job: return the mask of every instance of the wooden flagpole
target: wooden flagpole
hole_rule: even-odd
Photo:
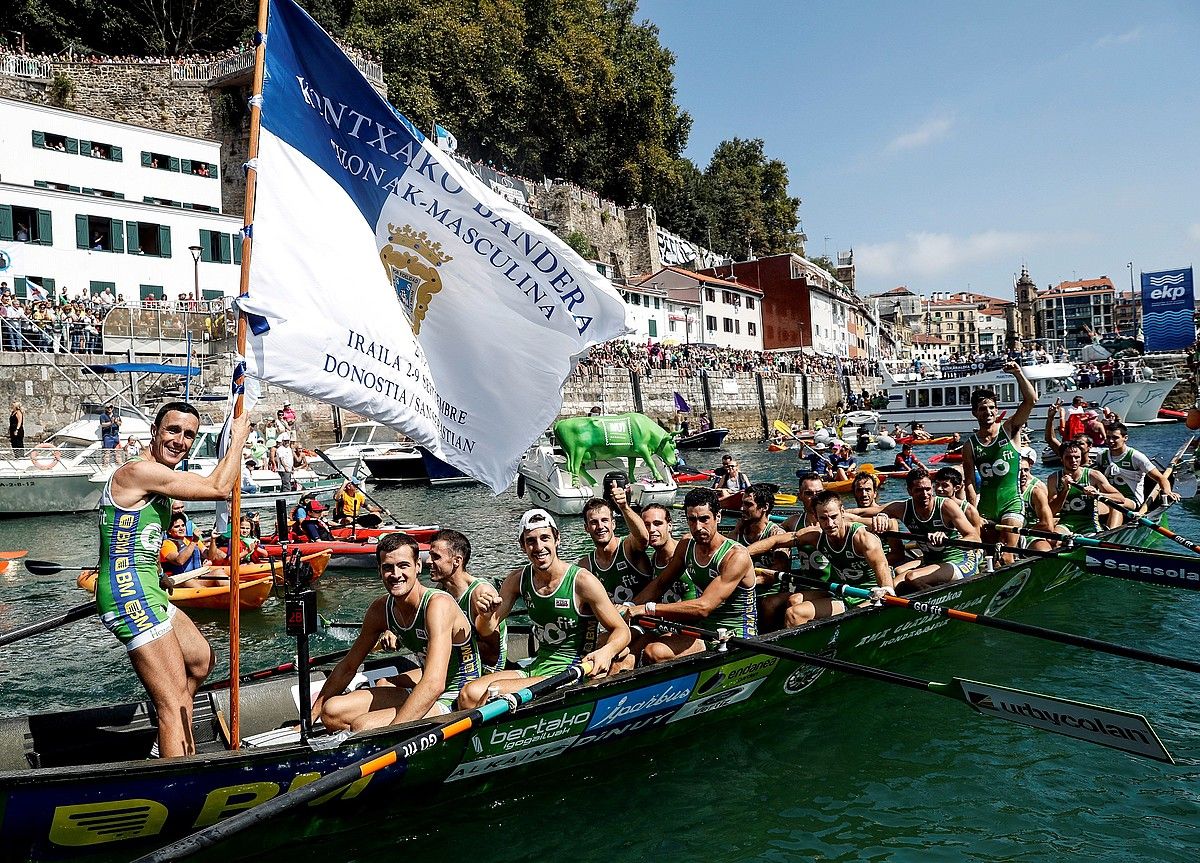
[[[242,453],[239,453],[239,480],[235,483],[230,514],[230,538],[231,560],[229,603],[230,673],[230,748],[240,749],[240,541],[241,485],[240,478]],[[251,100],[248,160],[252,166],[258,154],[261,113],[261,98],[264,76],[268,0],[259,0],[256,30],[257,35]],[[246,173],[246,185],[239,297],[248,296],[250,265],[253,246],[251,236],[253,230],[257,169],[251,166]],[[235,398],[233,417],[240,417],[244,411],[244,362],[247,340],[247,318],[239,308],[237,319],[237,354],[234,374]]]

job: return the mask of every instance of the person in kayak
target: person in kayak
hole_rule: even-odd
[[[159,410],[151,427],[151,440],[142,457],[116,468],[105,485],[100,500],[100,541],[96,601],[102,623],[125,645],[132,665],[155,707],[158,723],[158,753],[165,758],[193,754],[192,707],[195,693],[214,665],[214,651],[190,619],[170,604],[160,583],[159,554],[162,535],[170,523],[172,498],[186,501],[225,500],[231,495],[238,478],[241,455],[250,428],[246,413],[232,421],[230,449],[208,476],[174,469],[188,454],[201,425],[197,410],[186,402],[169,402]]]
[[[463,686],[480,678],[480,656],[473,627],[454,598],[440,589],[424,587],[419,580],[421,567],[419,543],[401,532],[383,535],[376,549],[377,568],[387,594],[374,600],[364,618],[362,628],[349,652],[339,661],[323,685],[312,706],[312,719],[321,721],[329,731],[361,731],[452,712]],[[418,669],[378,681],[373,687],[346,692],[361,664],[384,632],[390,632],[418,659]]]
[[[919,468],[925,469],[926,467],[915,455],[912,443],[906,443],[902,445],[901,452],[897,454],[894,461],[894,467],[902,470],[909,471]]]
[[[168,530],[159,553],[159,559],[164,575],[173,576],[201,569],[203,565],[203,557],[200,545],[187,535],[189,520],[184,512],[172,512]]]
[[[458,603],[474,629],[482,662],[482,675],[505,669],[507,658],[507,623],[502,621],[496,631],[486,636],[479,635],[479,618],[481,613],[492,606],[498,598],[498,592],[490,580],[473,576],[467,569],[471,556],[470,540],[458,530],[443,529],[436,532],[431,539],[428,555],[430,580],[439,588],[450,594]]]
[[[532,663],[523,669],[498,671],[467,684],[460,697],[460,706],[464,708],[478,707],[487,701],[490,687],[501,693],[515,692],[537,681],[582,664],[591,665],[591,677],[606,677],[614,660],[629,644],[630,630],[614,606],[604,585],[589,571],[561,560],[559,556],[560,534],[554,518],[542,508],[524,512],[519,524],[518,539],[529,564],[515,569],[505,578],[497,597],[480,617],[479,630],[482,635],[491,635],[507,619],[518,599],[524,600],[539,647]],[[598,624],[610,631],[605,645],[594,648]]]
[[[254,521],[249,514],[241,514],[239,522],[239,536],[237,545],[239,550],[239,562],[244,563],[266,561],[270,557],[261,546],[253,531]],[[229,567],[232,563],[229,534],[219,534],[214,530],[211,535],[210,541],[206,554],[208,560],[211,565]]]

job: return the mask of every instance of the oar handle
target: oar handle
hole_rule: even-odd
[[[1195,553],[1200,554],[1200,545],[1191,540],[1164,527],[1148,517],[1140,514],[1127,507],[1122,503],[1105,498],[1104,502],[1116,509],[1124,515]],[[1080,488],[1085,488],[1085,486],[1067,478],[1065,481]]]

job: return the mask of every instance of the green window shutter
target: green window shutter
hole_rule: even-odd
[[[110,146],[110,157],[113,162],[123,162],[123,151],[121,147],[115,146]]]
[[[193,167],[192,159],[181,159],[179,161],[181,172],[187,174],[192,173]]]
[[[77,247],[81,249],[89,249],[88,223],[88,216],[76,214],[76,233]]]
[[[220,299],[224,297],[224,292],[218,289],[202,289],[201,293],[204,300],[209,300]]]
[[[213,260],[211,251],[212,247],[211,238],[211,232],[204,229],[200,229],[200,239],[199,244],[201,248],[201,256],[200,260],[204,262],[212,262]]]
[[[39,188],[48,189],[48,182],[43,180],[34,180],[34,187]]]
[[[14,280],[13,290],[15,295],[19,297],[28,297],[27,280],[23,277],[16,277]]]
[[[38,243],[48,246],[53,245],[53,236],[51,211],[45,210],[37,210],[38,237]]]
[[[239,232],[231,235],[233,256],[233,263],[240,265],[242,262],[242,257],[243,235]]]
[[[144,300],[149,296],[153,296],[156,298],[163,293],[163,286],[143,284],[139,286],[139,299]]]
[[[77,193],[81,192],[81,188],[77,186],[68,186],[68,191]]]
[[[231,248],[230,235],[223,233],[219,233],[219,258],[221,263],[230,263],[231,259]]]
[[[0,240],[12,241],[14,238],[14,220],[11,206],[5,205],[0,207]]]
[[[175,157],[169,157],[169,161],[168,166],[170,171],[177,172],[180,170],[180,160]]]
[[[145,151],[141,151],[141,165],[144,167],[151,167],[152,156],[150,152]]]
[[[184,209],[193,209],[193,204],[184,202],[181,207]]]
[[[55,279],[51,278],[42,278],[42,287],[46,290],[48,298],[52,298],[55,293]]]
[[[76,139],[67,137],[66,140],[66,152],[73,154],[79,154],[79,141]]]
[[[106,288],[116,294],[116,282],[96,281],[90,281],[90,293],[95,294],[102,293]]]
[[[91,188],[83,186],[81,190],[83,194],[95,194],[95,190]]]
[[[113,252],[124,252],[124,244],[122,230],[122,221],[119,219],[111,219],[110,224],[111,244]]]
[[[114,198],[120,199],[124,199],[125,198],[125,194],[121,192],[114,192],[113,194]]]
[[[209,164],[208,166],[210,178],[214,179],[218,179],[219,171],[219,166],[216,164]]]
[[[92,142],[90,141],[81,139],[78,142],[79,153],[90,157],[91,153],[91,148]]]
[[[138,222],[126,222],[126,232],[128,239],[127,248],[129,253],[134,254],[140,251],[140,245],[138,235]]]
[[[170,226],[164,225],[159,225],[160,256],[166,258],[171,257],[171,231]]]
[[[657,321],[651,318],[648,322],[648,335],[651,337],[657,337]]]
[[[45,132],[34,130],[32,133],[32,145],[36,148],[45,148]]]

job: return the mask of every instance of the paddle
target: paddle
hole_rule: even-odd
[[[81,566],[64,565],[54,562],[38,560],[28,560],[23,563],[27,570],[37,575],[51,575],[66,571],[75,572],[85,570],[92,570],[96,568],[94,564]],[[161,582],[169,587],[175,587],[195,578],[202,578],[216,580],[228,580],[230,576],[208,573],[208,567],[164,577]],[[242,579],[246,581],[251,579]]]
[[[439,743],[500,717],[545,693],[580,680],[591,668],[576,666],[537,682],[506,697],[491,701],[459,718],[442,722],[420,732],[380,752],[329,773],[312,782],[281,794],[137,859],[136,863],[163,863],[184,858],[266,820],[330,793],[435,746]]]
[[[944,696],[963,703],[980,714],[1055,733],[1173,765],[1173,759],[1145,718],[1138,714],[998,685],[955,677],[949,682],[930,681],[827,656],[807,653],[783,647],[773,643],[733,636],[727,630],[715,631],[657,617],[641,616],[634,623],[663,632],[736,645],[750,651]]]
[[[1200,674],[1200,662],[1175,657],[1074,634],[976,613],[893,595],[885,595],[879,598],[884,604],[906,608],[920,615],[935,615],[1064,644]],[[794,582],[823,589],[840,596],[851,596],[866,599],[874,598],[870,590],[836,582],[827,582],[777,570],[774,574],[780,578],[789,578]]]
[[[96,603],[91,601],[41,621],[16,628],[4,633],[0,634],[0,647],[84,618],[96,614]]]
[[[364,497],[380,509],[382,513],[390,519],[395,521],[395,517],[386,507],[381,504],[371,495],[365,490],[365,484],[360,484],[352,477],[341,470],[320,448],[314,450],[318,456],[345,480],[354,484],[362,493]],[[370,527],[371,525],[362,524],[365,527]]]
[[[1120,512],[1127,518],[1136,522],[1175,542],[1193,552],[1200,554],[1200,545],[1160,525],[1151,519],[1128,508],[1119,502],[1104,497],[1103,502]],[[1093,488],[1066,478],[1068,483],[1084,490]]]

